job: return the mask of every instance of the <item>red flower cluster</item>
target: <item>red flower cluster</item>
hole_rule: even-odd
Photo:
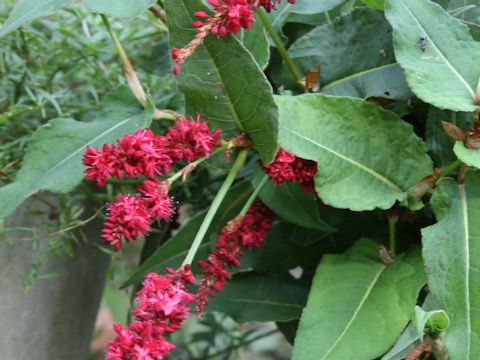
[[[174,213],[173,206],[173,201],[168,195],[168,184],[161,182],[157,179],[143,181],[141,185],[136,188],[143,196],[134,195],[119,195],[114,203],[108,205],[109,214],[104,225],[103,233],[102,237],[105,239],[105,243],[113,245],[117,252],[122,246],[122,237],[128,242],[146,234],[151,228],[151,222],[171,219]]]
[[[127,135],[122,139],[117,139],[118,145],[105,144],[101,150],[89,146],[83,157],[83,164],[90,167],[83,172],[87,174],[87,180],[95,180],[98,186],[105,186],[106,180],[115,176],[121,179],[125,176],[133,178],[140,176],[147,176],[152,179],[156,174],[164,175],[170,172],[173,164],[182,160],[193,161],[202,156],[210,155],[222,131],[218,129],[211,133],[206,122],[201,122],[201,115],[197,116],[197,121],[189,120],[178,120],[174,126],[169,128],[168,133],[164,136],[156,135],[149,129],[139,130],[133,135]]]
[[[296,157],[296,156],[280,148],[273,162],[265,167],[260,161],[260,163],[263,167],[264,172],[273,180],[275,185],[280,185],[287,180],[293,182],[299,181],[301,187],[305,189],[307,193],[316,193],[314,183],[314,177],[317,171],[317,166],[316,162]]]
[[[196,310],[199,315],[208,304],[208,296],[216,297],[216,294],[211,290],[221,291],[226,283],[230,273],[226,269],[226,267],[240,267],[239,257],[245,254],[243,250],[249,251],[254,247],[259,248],[263,242],[273,222],[275,215],[272,211],[265,206],[261,200],[257,200],[257,202],[250,208],[245,216],[238,216],[229,222],[222,230],[222,234],[218,237],[217,250],[208,257],[207,261],[199,261],[198,265],[204,272],[196,298],[197,305]]]
[[[191,24],[198,29],[194,39],[182,49],[172,48],[172,58],[176,63],[173,69],[173,73],[177,76],[180,72],[180,68],[179,64],[183,63],[188,57],[192,55],[197,47],[202,44],[206,36],[210,33],[224,37],[229,33],[237,34],[241,27],[251,31],[251,23],[255,22],[253,11],[258,10],[259,6],[264,7],[268,13],[278,5],[283,0],[208,0],[208,3],[213,6],[215,12],[212,16],[203,11],[197,11],[194,15],[200,19]],[[289,3],[294,4],[296,0],[288,0]]]
[[[132,312],[136,319],[126,328],[119,324],[113,325],[118,337],[109,343],[105,360],[153,360],[162,359],[174,349],[175,345],[165,340],[164,335],[181,329],[181,324],[190,313],[188,306],[194,302],[195,296],[186,290],[185,285],[195,283],[195,278],[187,264],[183,269],[176,271],[167,268],[168,275],[162,276],[155,273],[148,273],[143,283],[143,287],[137,294],[138,307]]]
[[[281,0],[208,0],[209,4],[213,6],[215,11],[215,15],[209,15],[203,11],[196,12],[194,15],[198,17],[214,23],[210,30],[212,34],[224,37],[229,33],[237,34],[240,29],[244,28],[251,31],[251,23],[255,22],[253,11],[257,10],[259,6],[263,7],[269,12],[273,9],[275,9],[277,4],[281,2]],[[199,28],[204,26],[204,21],[194,21],[193,26]],[[287,0],[294,5],[295,0]]]

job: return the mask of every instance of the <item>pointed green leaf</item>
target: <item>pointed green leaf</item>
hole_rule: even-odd
[[[223,39],[209,34],[205,39],[204,43],[197,48],[194,54],[181,65],[181,72],[178,78],[180,91],[184,93],[185,97],[187,113],[193,116],[197,113],[203,114],[212,127],[221,128],[227,137],[246,132],[254,143],[254,148],[266,164],[272,161],[277,151],[278,111],[272,96],[272,89],[264,74],[250,54],[236,37],[230,35]],[[170,0],[165,3],[170,34],[170,46],[180,48],[186,45],[194,38],[197,30],[191,26],[196,19],[193,14],[197,11],[211,11],[198,0]]]
[[[455,144],[453,149],[456,156],[464,163],[470,166],[477,167],[475,168],[480,168],[480,151],[477,149],[472,149],[466,148],[464,144],[462,142],[458,141]]]
[[[438,5],[428,0],[386,0],[386,15],[393,28],[394,45],[396,58],[405,71],[408,83],[417,96],[424,101],[432,104],[441,109],[449,109],[457,111],[473,111],[477,108],[474,103],[475,91],[480,74],[480,70],[477,65],[480,61],[480,44],[471,38],[468,27],[450,15]],[[425,38],[422,51],[422,42],[421,37]]]
[[[437,301],[447,313],[451,321],[450,326],[444,334],[445,345],[451,360],[477,360],[480,353],[480,289],[480,275],[478,271],[480,267],[480,246],[478,240],[480,236],[480,174],[471,170],[467,175],[464,184],[459,185],[452,179],[448,178],[440,180],[431,201],[438,223],[429,227],[422,229],[423,253],[429,286]]]
[[[270,57],[270,46],[266,31],[262,21],[255,14],[256,21],[252,25],[252,29],[248,31],[249,30],[242,30],[240,38],[243,44],[251,53],[261,69],[265,69],[268,64]]]
[[[389,266],[382,264],[378,256],[378,246],[372,240],[362,239],[353,246],[347,253],[340,255],[325,255],[317,268],[306,306],[302,314],[293,352],[293,360],[343,360],[347,359],[368,360],[376,358],[386,351],[400,334],[409,320],[412,309],[416,302],[418,292],[426,281],[420,251],[418,247],[398,257],[395,263]]]
[[[38,18],[50,15],[54,13],[66,4],[70,0],[19,0],[14,8],[5,22],[0,28],[0,37],[1,37],[23,25],[26,23]]]
[[[327,96],[319,94],[308,94],[299,96],[276,96],[280,111],[280,143],[283,148],[299,157],[316,161],[319,169],[315,178],[316,191],[323,202],[331,206],[356,210],[370,210],[375,208],[388,209],[398,200],[404,200],[407,196],[405,191],[433,171],[431,161],[427,155],[424,143],[415,135],[411,126],[400,119],[396,114],[384,110],[378,106],[358,99]]]
[[[151,122],[153,108],[150,104],[147,109],[143,109],[127,87],[122,87],[107,97],[96,119],[90,122],[83,122],[61,118],[52,120],[37,130],[30,141],[29,148],[15,182],[0,188],[0,218],[4,218],[10,215],[23,200],[41,190],[48,190],[54,192],[65,193],[70,191],[84,179],[83,171],[85,167],[81,160],[84,152],[88,146],[95,146],[100,147],[105,143],[112,143],[127,133],[133,133],[139,128],[147,127]]]
[[[287,321],[299,318],[306,301],[308,290],[308,286],[305,282],[288,277],[279,279],[269,277],[251,272],[235,274],[218,296],[211,299],[207,309],[210,311],[220,311],[226,313],[238,322],[257,321]]]
[[[296,41],[288,51],[301,73],[306,73],[308,69],[313,70],[318,63],[321,69],[320,84],[322,92],[333,95],[341,95],[365,98],[372,96],[380,96],[396,98],[407,98],[411,96],[411,92],[407,84],[402,70],[395,60],[391,37],[392,30],[385,18],[382,11],[366,8],[357,8],[350,14],[337,18],[330,24],[316,28]],[[332,61],[332,59],[342,59],[342,61]]]
[[[83,0],[88,7],[93,11],[110,15],[115,17],[122,18],[128,18],[136,16],[155,4],[157,2],[154,0],[134,0],[136,1],[128,0]]]

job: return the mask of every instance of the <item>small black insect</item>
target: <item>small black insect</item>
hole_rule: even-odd
[[[419,35],[419,36],[421,47],[422,52],[424,52],[426,50],[427,36],[423,34],[421,35]]]

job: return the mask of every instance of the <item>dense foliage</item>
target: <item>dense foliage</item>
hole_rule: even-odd
[[[106,350],[106,359],[158,359],[182,355],[177,335],[192,312],[221,324],[220,312],[239,322],[273,322],[293,346],[293,360],[400,359],[474,360],[480,357],[479,285],[480,187],[480,7],[477,0],[212,0],[116,1],[18,0],[13,8],[0,4],[6,18],[0,28],[0,219],[9,219],[23,201],[43,190],[60,194],[63,204],[52,252],[72,253],[70,230],[84,227],[86,214],[104,215],[103,249],[120,262],[132,247],[141,260],[118,285],[133,288],[132,321],[114,326],[117,335]],[[203,358],[216,357],[213,344],[203,352]],[[26,283],[36,280],[38,267]],[[11,240],[8,227],[2,232]]]

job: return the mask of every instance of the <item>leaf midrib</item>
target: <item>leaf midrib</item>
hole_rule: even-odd
[[[384,176],[380,174],[374,170],[360,163],[355,160],[344,155],[326,146],[316,142],[315,141],[300,134],[294,130],[284,126],[284,128],[300,138],[309,142],[323,149],[344,160],[348,162],[362,170],[370,174],[384,183],[396,191],[403,193],[403,190],[401,189],[395,184]]]
[[[465,239],[465,254],[466,258],[465,265],[466,269],[465,270],[465,296],[466,308],[467,318],[466,316],[467,324],[467,359],[470,359],[471,343],[471,339],[472,335],[471,330],[471,317],[470,294],[470,250],[469,237],[470,239],[469,231],[468,206],[465,189],[465,185],[463,184],[459,186],[462,208],[462,216],[464,229]]]
[[[325,360],[327,357],[333,350],[342,339],[350,328],[353,323],[361,310],[363,306],[373,289],[379,278],[383,272],[388,267],[383,266],[377,273],[370,284],[361,300],[347,324],[342,332],[336,340],[322,358],[321,360]]]
[[[444,55],[436,45],[435,42],[430,39],[430,40],[429,44],[438,52],[439,56],[443,59],[445,63],[455,75],[459,78],[461,82],[465,87],[473,99],[475,98],[475,94],[473,90],[470,86],[465,80],[457,71],[454,67],[447,59]],[[415,21],[425,35],[429,35],[425,28],[422,26],[418,19],[403,0],[397,0],[399,1],[403,4],[405,8],[411,16]]]

